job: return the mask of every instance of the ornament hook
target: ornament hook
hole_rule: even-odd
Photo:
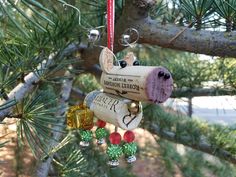
[[[128,46],[132,48],[133,48],[139,39],[140,36],[139,35],[138,29],[137,31],[135,28],[128,28],[128,30],[127,28],[121,36],[118,42],[119,42],[120,45],[124,46]]]

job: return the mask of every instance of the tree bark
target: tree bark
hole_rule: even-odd
[[[128,28],[134,28],[139,31],[140,38],[138,43],[143,44],[157,45],[164,48],[168,48],[172,49],[213,56],[226,57],[236,57],[236,31],[229,32],[198,30],[188,28],[175,25],[176,24],[162,24],[156,20],[152,20],[148,15],[148,9],[155,4],[155,1],[149,0],[126,0],[125,6],[122,14],[117,21],[115,25],[115,30],[114,51],[115,53],[120,51],[125,48],[118,43],[120,37],[124,31]],[[86,67],[90,67],[98,62],[99,55],[101,50],[101,48],[93,46],[93,48],[88,48],[83,51],[82,55],[82,59],[85,60]],[[103,35],[101,40],[100,45],[106,46],[106,35]]]

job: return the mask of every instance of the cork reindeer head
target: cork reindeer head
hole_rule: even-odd
[[[108,48],[104,48],[101,53],[99,59],[100,65],[103,71],[107,73],[109,73],[114,68],[118,69],[114,65],[114,54]],[[125,68],[127,66],[138,66],[139,64],[138,59],[137,61],[135,55],[131,52],[129,52],[124,58],[124,59],[119,61],[118,65],[122,68]]]
[[[104,48],[101,53],[99,59],[100,65],[103,72],[101,78],[101,84],[105,92],[115,94],[132,100],[152,102],[157,104],[162,103],[167,100],[170,96],[172,92],[173,86],[173,81],[172,77],[170,73],[166,68],[159,66],[138,66],[137,60],[133,53],[128,53],[122,61],[126,64],[122,64],[120,61],[118,66],[114,66],[114,54],[108,48]]]

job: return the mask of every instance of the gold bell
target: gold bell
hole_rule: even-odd
[[[140,113],[142,108],[141,103],[142,102],[133,101],[128,103],[127,104],[128,110],[129,110],[131,114],[136,115]]]
[[[83,105],[77,105],[75,106],[71,106],[68,111],[67,116],[67,127],[70,129],[78,129],[78,128],[86,130],[91,129],[93,126],[93,121],[94,113],[85,106]]]

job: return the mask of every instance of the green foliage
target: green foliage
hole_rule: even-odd
[[[15,105],[17,102],[14,100],[10,101],[9,101],[5,103],[0,106],[0,111],[3,110],[4,110]]]
[[[161,157],[163,160],[168,171],[169,176],[171,176],[175,174],[175,167],[177,166],[181,171],[184,177],[204,177],[208,175],[214,175],[218,177],[234,177],[236,172],[236,168],[232,165],[226,162],[220,161],[214,157],[195,150],[188,148],[181,147],[183,152],[181,153],[178,151],[176,145],[167,141],[159,139],[156,139],[158,144],[160,145],[160,151]]]
[[[215,63],[214,67],[217,72],[217,73],[219,80],[222,80],[225,86],[231,88],[231,87],[235,89],[236,87],[236,79],[235,81],[236,75],[236,63],[235,59],[229,58],[219,58]]]
[[[75,40],[78,40],[81,35],[81,27],[78,23],[78,14],[73,11],[65,10],[62,4],[58,2],[54,5],[48,3],[46,7],[36,1],[28,0],[24,0],[20,1],[16,4],[9,0],[7,4],[1,4],[0,8],[4,12],[1,20],[2,24],[2,27],[8,26],[8,28],[4,28],[3,36],[6,41],[13,39],[20,43],[22,46],[22,43],[29,48],[32,53],[39,52],[51,52],[54,50],[58,50],[64,47]],[[32,51],[33,47],[36,51]],[[60,12],[65,11],[62,13]],[[21,34],[18,33],[21,32]]]
[[[149,105],[144,108],[144,112],[145,118],[144,127],[148,128],[148,129],[152,130],[152,133],[158,132],[158,135],[166,137],[174,135],[171,140],[182,143],[186,145],[193,146],[197,145],[203,141],[206,143],[210,143],[210,146],[215,148],[211,153],[222,158],[228,158],[222,154],[220,154],[219,150],[224,150],[231,154],[232,156],[236,156],[235,135],[235,127],[228,127],[221,125],[208,124],[205,122],[201,122],[194,119],[190,119],[183,115],[177,115],[166,112],[159,106],[155,105]]]
[[[83,21],[81,22],[84,27],[87,28],[91,28],[100,27],[98,28],[104,27],[104,28],[101,33],[105,32],[105,28],[106,22],[105,17],[107,9],[106,6],[106,1],[104,0],[90,0],[89,2],[85,0],[81,0],[83,1],[79,1],[78,6],[80,7],[81,15],[85,18],[82,18]],[[116,17],[119,17],[121,15],[123,8],[124,4],[124,0],[116,0],[115,3],[115,12]]]
[[[169,1],[158,1],[155,7],[152,8],[150,15],[154,18],[158,20],[162,19],[162,23],[174,23],[178,24],[182,26],[186,26],[187,25],[190,29],[194,26],[197,31],[203,28],[209,28],[226,27],[226,31],[230,32],[231,30],[235,30],[236,18],[235,12],[236,8],[235,1],[233,0],[171,0]]]
[[[213,0],[180,0],[180,8],[181,8],[184,15],[184,16],[189,17],[189,16],[193,17],[192,21],[189,22],[194,23],[196,23],[196,29],[199,30],[201,29],[203,21],[208,19],[213,13],[214,11],[214,9],[212,9]]]
[[[96,79],[94,75],[90,74],[82,74],[80,75],[76,78],[75,85],[81,89],[84,93],[88,93],[94,90],[101,89],[101,87],[97,80]]]
[[[153,18],[157,18],[167,13],[166,11],[167,9],[167,4],[164,3],[164,0],[159,1],[161,2],[157,2],[157,3],[149,12],[150,16]]]
[[[224,18],[226,22],[225,21],[226,31],[230,32],[232,30],[233,20],[235,18],[236,14],[236,1],[232,0],[215,0],[214,3],[216,12],[223,18]]]
[[[47,153],[48,149],[48,142],[53,141],[51,133],[58,130],[54,128],[58,126],[62,126],[60,121],[62,117],[61,116],[55,117],[55,113],[59,108],[56,104],[56,98],[54,94],[53,90],[47,89],[48,90],[40,91],[36,92],[23,99],[21,103],[17,105],[15,112],[16,115],[13,115],[13,117],[18,117],[19,119],[17,126],[17,132],[19,140],[21,140],[21,144],[26,140],[35,156],[36,157],[43,152],[43,153]]]
[[[55,164],[58,170],[58,174],[59,176],[68,177],[77,177],[78,175],[82,177],[86,176],[90,176],[86,173],[88,166],[86,160],[83,156],[82,152],[81,151],[75,143],[70,143],[66,145],[61,149],[58,152],[60,159],[55,158],[54,161]]]
[[[168,60],[165,65],[171,72],[175,81],[177,88],[188,87],[186,88],[202,87],[203,83],[212,79],[212,75],[213,75],[215,71],[212,68],[209,61],[201,61],[197,58],[193,57],[192,59],[186,58],[172,60]]]

